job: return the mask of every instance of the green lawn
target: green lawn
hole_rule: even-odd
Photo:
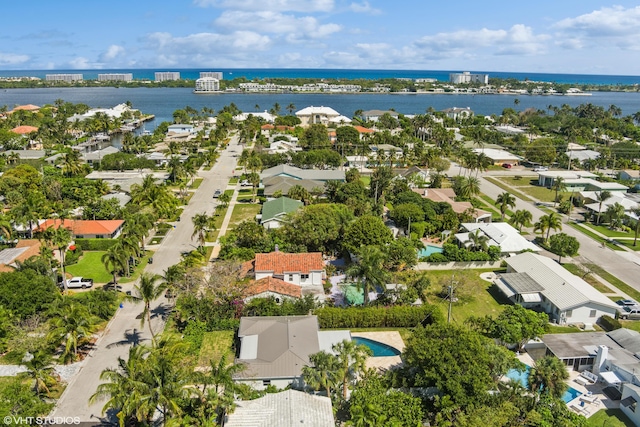
[[[548,326],[547,333],[553,334],[576,333],[583,332],[578,327],[574,326],[561,326],[549,324],[546,326]],[[601,330],[598,325],[593,325],[593,327],[597,330]]]
[[[510,186],[515,187],[531,186],[531,182],[535,180],[537,182],[537,176],[527,176],[523,175],[521,176],[508,176],[500,177],[499,179],[506,184]]]
[[[618,320],[622,325],[623,328],[625,328],[633,330],[637,332],[640,332],[640,321],[634,320]]]
[[[608,242],[608,239],[604,239],[594,233],[587,228],[581,226],[572,222],[567,223],[575,229],[586,235],[590,237],[597,242],[601,244],[604,242],[607,247],[613,250],[624,250],[615,244]]]
[[[232,362],[234,356],[233,347],[234,331],[214,331],[205,333],[203,339],[198,360],[198,366],[203,367],[209,366],[211,360],[218,361],[222,355],[226,354],[228,362]]]
[[[590,275],[588,275],[582,279],[586,281],[586,282],[593,286],[594,288],[603,293],[613,293],[615,292]],[[577,265],[573,264],[567,263],[566,264],[562,264],[564,268],[573,274],[582,277],[583,273],[580,270]]]
[[[545,202],[554,202],[556,194],[554,190],[535,185],[531,185],[529,181],[525,178],[519,180],[515,180],[514,177],[503,177],[497,178],[493,177],[489,180],[504,189],[511,192],[514,188],[518,192],[523,193],[538,201]],[[563,196],[563,200],[568,200],[571,196],[572,192],[559,192],[558,194]]]
[[[191,186],[188,188],[192,189],[196,189],[199,188],[199,187],[203,181],[203,178],[199,178],[195,179]]]
[[[588,227],[600,233],[601,234],[611,238],[620,237],[633,238],[635,233],[612,230],[605,226],[601,225],[597,225],[590,223],[583,223]]]
[[[587,419],[586,425],[589,427],[635,427],[632,421],[619,409],[605,409],[600,410]]]
[[[525,201],[533,201],[529,197],[524,194],[517,189],[506,184],[499,179],[494,177],[485,177],[486,180],[490,182],[504,190],[508,192]]]
[[[452,303],[452,321],[461,324],[471,316],[499,315],[504,310],[504,304],[510,304],[509,300],[491,283],[483,280],[479,277],[480,273],[494,271],[490,269],[467,269],[469,270],[429,271],[428,276],[431,281],[427,296],[429,302],[438,306],[446,317],[449,303],[439,295],[442,288],[449,285],[453,279],[455,288],[454,295],[459,301]]]
[[[79,260],[77,264],[66,266],[66,272],[74,276],[79,276],[93,279],[96,284],[101,283],[109,283],[112,279],[112,275],[107,271],[100,258],[107,252],[103,251],[84,251],[82,256]]]
[[[634,241],[633,239],[629,240],[616,240],[617,243],[631,249],[635,251],[639,251],[640,249],[640,237],[636,246],[633,246]]]
[[[246,204],[238,204],[234,205],[234,208],[229,225],[229,228],[235,228],[237,225],[246,220],[254,220],[256,215],[260,213],[263,205],[259,204],[248,203]]]
[[[236,177],[234,177],[230,179],[229,184],[230,185],[236,185],[238,182],[238,178]]]

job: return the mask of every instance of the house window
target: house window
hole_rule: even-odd
[[[309,274],[301,274],[301,280],[308,280],[309,278]]]
[[[288,281],[292,281],[294,280],[294,276],[293,274],[289,274],[288,277]]]
[[[263,386],[266,387],[271,385],[271,380],[263,380]]]
[[[592,317],[596,317],[596,310],[591,310],[590,313],[589,317],[594,318]]]
[[[567,310],[565,313],[565,317],[567,318],[572,317],[572,310]]]

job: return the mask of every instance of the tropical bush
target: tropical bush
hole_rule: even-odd
[[[82,250],[91,251],[105,251],[109,249],[113,246],[119,242],[115,239],[75,239],[76,246]]]
[[[315,310],[314,314],[318,316],[318,320],[321,328],[350,328],[359,327],[364,328],[387,327],[414,327],[423,323],[430,324],[439,322],[443,320],[441,312],[435,306],[429,305],[424,305],[420,306],[367,307],[336,308],[332,307],[325,307]]]

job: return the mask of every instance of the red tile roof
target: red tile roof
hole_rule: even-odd
[[[244,291],[244,296],[247,297],[258,295],[267,292],[272,292],[291,297],[300,298],[302,295],[301,287],[284,281],[280,279],[269,276],[256,281],[252,281],[248,287]]]
[[[375,131],[371,129],[361,126],[354,126],[355,129],[360,133],[374,133]]]
[[[10,111],[10,113],[16,111],[20,110],[31,111],[36,111],[40,109],[40,107],[32,104],[29,104],[25,105],[17,106]]]
[[[19,134],[27,134],[38,131],[38,127],[30,126],[26,125],[22,125],[11,129],[11,132]]]
[[[74,236],[81,235],[112,235],[124,222],[124,220],[67,220],[69,219],[60,220],[48,219],[38,227],[37,231],[43,231],[51,227],[58,228],[61,226],[70,230]]]
[[[256,254],[255,263],[255,272],[273,271],[273,275],[281,275],[287,272],[299,272],[302,274],[308,274],[312,271],[324,270],[324,263],[322,257],[322,253],[318,252],[310,253],[294,253],[272,252],[268,253]]]

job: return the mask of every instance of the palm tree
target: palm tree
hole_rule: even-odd
[[[293,114],[293,110],[294,112],[296,108],[295,104],[291,103],[289,104],[288,104],[286,108],[289,113],[289,114]]]
[[[151,303],[160,297],[166,289],[166,283],[164,282],[157,283],[161,277],[158,275],[153,275],[145,272],[140,275],[139,284],[134,286],[135,291],[135,295],[127,296],[126,300],[136,303],[144,303],[144,308],[141,314],[141,326],[144,327],[145,321],[147,322],[151,336],[152,341],[154,348],[156,343],[154,334],[151,323]]]
[[[516,198],[507,192],[500,194],[496,199],[496,205],[498,205],[501,213],[501,218],[503,222],[508,208],[514,208],[516,203]]]
[[[119,271],[124,271],[127,265],[127,261],[125,256],[120,247],[116,244],[109,248],[107,250],[102,256],[101,261],[107,270],[110,271],[113,276],[113,281],[114,285],[117,284],[117,275]]]
[[[216,418],[218,423],[222,423],[228,411],[234,409],[235,395],[240,389],[234,379],[234,375],[245,369],[244,365],[231,363],[227,359],[227,355],[223,354],[221,358],[217,361],[213,359],[210,362],[210,371],[197,376],[196,381],[204,385],[201,393],[206,404],[212,404],[215,408]]]
[[[61,356],[64,361],[73,361],[77,358],[78,348],[87,343],[92,335],[95,328],[92,317],[85,306],[73,303],[64,306],[60,313],[51,320],[51,329],[48,335],[49,340],[56,344],[63,343],[64,349]]]
[[[566,380],[570,377],[565,365],[558,359],[554,356],[546,356],[537,360],[530,370],[528,380],[529,390],[537,394],[538,393],[549,395],[557,399],[561,398],[568,387]]]
[[[308,190],[300,185],[293,185],[289,190],[286,196],[292,199],[303,201],[304,205],[308,205],[311,199],[311,195]]]
[[[476,251],[486,251],[488,248],[488,243],[489,239],[487,235],[483,233],[481,233],[480,229],[476,229],[476,231],[468,234],[469,239],[468,242],[470,242],[472,248]]]
[[[349,386],[365,371],[367,358],[372,355],[372,350],[363,345],[359,345],[352,341],[345,340],[332,345],[332,351],[336,354],[338,368],[336,372],[336,378],[342,386],[342,398],[346,400]]]
[[[476,196],[480,193],[480,183],[479,179],[474,177],[469,176],[464,178],[461,187],[462,193],[460,197],[467,200],[472,198]]]
[[[218,197],[218,201],[222,203],[222,206],[226,208],[229,204],[231,200],[232,195],[226,192],[224,192]]]
[[[72,236],[70,231],[66,228],[61,226],[52,231],[52,239],[51,237],[52,244],[58,248],[60,255],[62,275],[63,287],[63,292],[66,293],[66,284],[65,261],[65,255],[67,247],[72,240]]]
[[[50,361],[49,355],[43,351],[39,351],[34,354],[30,360],[22,363],[28,370],[22,375],[33,380],[33,391],[39,396],[45,392],[48,396],[50,392],[49,387],[53,386],[57,383],[57,379],[53,371],[53,367]]]
[[[610,191],[604,190],[599,192],[598,192],[596,196],[599,204],[599,207],[597,215],[597,220],[596,224],[599,225],[600,223],[600,219],[602,210],[602,206],[605,201],[609,199],[612,195]]]
[[[544,239],[547,243],[549,236],[551,228],[555,231],[562,230],[562,221],[560,215],[554,212],[550,213],[550,214],[540,217],[539,221],[534,224],[534,232],[539,232],[544,235],[546,231],[546,234]]]
[[[554,207],[556,206],[558,199],[558,193],[561,191],[565,191],[566,189],[566,185],[563,178],[561,177],[556,177],[553,182],[552,189],[555,190]]]
[[[625,210],[624,206],[617,202],[612,205],[608,206],[605,214],[609,220],[609,227],[614,230],[623,227],[622,221],[625,215]]]
[[[528,210],[516,210],[509,220],[509,223],[517,227],[519,232],[521,232],[523,226],[529,226],[531,222],[532,218],[532,213]]]
[[[203,213],[197,214],[192,217],[192,221],[194,226],[194,230],[191,237],[192,241],[195,236],[198,236],[199,247],[203,248],[206,241],[206,237],[208,232],[215,229],[213,222],[213,218],[209,216],[204,212]]]
[[[384,287],[387,279],[387,272],[383,269],[383,264],[385,257],[381,250],[375,246],[363,246],[359,252],[357,262],[347,269],[346,276],[355,279],[358,290],[364,291],[364,305],[367,305],[369,301],[369,292],[378,288]]]
[[[72,149],[66,153],[62,154],[62,170],[64,174],[68,177],[78,175],[82,170],[82,166],[79,151]]]
[[[331,390],[337,386],[337,381],[336,374],[339,368],[337,358],[333,355],[325,351],[320,351],[309,356],[312,365],[302,367],[302,373],[305,384],[314,389],[315,390],[324,390],[327,396],[328,397],[332,397]]]

